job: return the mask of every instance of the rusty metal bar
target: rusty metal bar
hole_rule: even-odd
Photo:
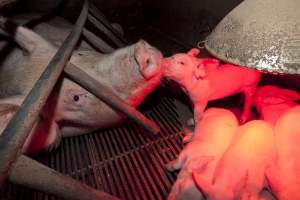
[[[109,45],[103,40],[99,37],[98,38],[95,34],[84,28],[83,31],[83,35],[85,40],[98,50],[102,52],[103,53],[110,53],[114,51],[114,48]]]
[[[20,156],[22,147],[33,125],[48,97],[52,89],[56,83],[66,63],[70,57],[75,46],[79,38],[86,20],[88,12],[88,4],[87,0],[84,3],[81,13],[73,29],[55,55],[39,79],[35,84],[33,88],[25,99],[20,108],[8,124],[6,128],[3,132],[0,138],[0,186],[3,184],[9,173],[11,166],[18,156]]]
[[[98,20],[99,20],[102,25],[104,25],[105,29],[111,33],[108,35],[111,35],[119,40],[122,44],[122,46],[117,46],[120,47],[121,47],[128,43],[119,32],[112,27],[111,24],[105,17],[101,12],[100,10],[96,8],[92,3],[90,6],[90,11],[93,16]],[[102,30],[101,28],[100,30]]]
[[[14,183],[34,189],[39,188],[40,191],[70,200],[117,200],[120,199],[111,195],[94,189],[90,187],[85,184],[79,182],[70,177],[64,175],[50,168],[45,166],[38,162],[28,157],[21,155],[12,166],[11,172],[9,176],[8,180]]]
[[[119,47],[123,47],[125,44],[114,35],[115,34],[111,32],[108,28],[98,21],[95,17],[90,14],[88,15],[88,19],[97,29],[101,31],[107,36]]]
[[[80,85],[89,91],[97,97],[106,103],[112,108],[125,114],[129,117],[133,119],[143,127],[147,130],[154,134],[157,134],[160,130],[160,129],[155,123],[148,119],[134,108],[128,105],[108,88],[106,86],[95,80],[86,73],[74,65],[70,63],[69,63],[65,66],[64,71],[72,80]]]

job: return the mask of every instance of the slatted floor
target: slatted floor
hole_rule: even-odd
[[[145,199],[145,200],[166,199],[173,182],[175,181],[175,174],[168,173],[164,169],[164,164],[175,158],[183,147],[181,140],[182,136],[181,127],[175,105],[172,99],[165,97],[157,101],[145,114],[149,118],[155,121],[161,128],[161,132],[158,137],[148,137],[146,132],[133,121],[127,120],[115,128],[89,134],[77,137],[67,138],[63,139],[60,148],[51,154],[41,155],[35,158],[48,166],[85,183],[93,187],[119,197],[124,200]],[[8,184],[0,193],[0,198],[8,200],[40,200],[59,199],[36,191]]]

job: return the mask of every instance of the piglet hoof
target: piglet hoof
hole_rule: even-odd
[[[57,134],[56,137],[53,142],[49,143],[44,149],[44,152],[51,152],[57,149],[60,145],[62,139],[61,134]]]
[[[248,117],[249,116],[241,116],[239,121],[241,125],[242,124],[243,124],[247,121]]]
[[[193,138],[193,132],[191,131],[187,128],[183,128],[183,129],[185,136],[183,138],[183,140],[182,140],[184,144],[191,142]]]
[[[193,137],[193,133],[191,132],[189,133],[185,136],[183,137],[182,141],[185,145],[186,144],[192,141]]]
[[[186,121],[186,122],[188,126],[195,126],[195,122],[193,118],[191,118]]]
[[[174,161],[171,161],[166,164],[165,165],[165,169],[170,172],[175,171],[176,170],[174,166],[177,160],[172,160]]]

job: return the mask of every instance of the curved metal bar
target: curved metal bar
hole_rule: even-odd
[[[54,86],[63,70],[66,63],[70,57],[75,46],[80,36],[88,14],[88,3],[87,0],[84,3],[81,13],[73,29],[55,55],[24,101],[20,108],[8,124],[6,128],[3,132],[0,138],[0,187],[7,177],[10,169],[15,160],[20,156],[22,147],[34,123]]]

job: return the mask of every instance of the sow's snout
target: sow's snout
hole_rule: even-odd
[[[160,73],[162,72],[161,64],[163,57],[162,53],[160,51],[143,40],[140,40],[136,43],[134,55],[136,61],[140,67],[140,71],[144,78],[148,80]]]

